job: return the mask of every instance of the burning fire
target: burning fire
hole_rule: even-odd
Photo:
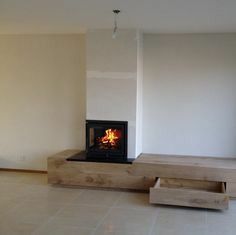
[[[101,143],[108,146],[115,147],[118,143],[121,134],[119,130],[115,129],[107,129],[105,132],[105,136],[101,137],[100,139],[100,143]]]

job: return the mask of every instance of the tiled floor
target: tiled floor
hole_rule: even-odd
[[[30,234],[37,235],[122,235],[228,235],[236,235],[236,201],[231,201],[229,210],[223,212],[210,210],[192,209],[178,207],[158,206],[153,206],[148,203],[148,194],[99,190],[93,190],[53,187],[47,184],[47,178],[46,174],[17,173],[0,171],[0,235],[26,235]]]

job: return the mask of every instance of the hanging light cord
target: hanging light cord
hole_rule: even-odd
[[[113,10],[114,16],[114,27],[113,31],[112,38],[116,38],[118,28],[117,23],[117,17],[120,12],[120,10]]]

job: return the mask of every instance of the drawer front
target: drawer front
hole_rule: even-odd
[[[189,180],[171,179],[163,179],[159,178],[156,184],[153,188],[150,188],[150,203],[158,204],[175,205],[182,206],[203,208],[216,209],[228,209],[229,197],[225,193],[225,187],[224,183],[218,182],[210,182],[202,181],[202,185],[200,181]]]

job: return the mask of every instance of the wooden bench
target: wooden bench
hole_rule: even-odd
[[[71,186],[102,188],[108,188],[115,189],[148,191],[150,188],[150,203],[156,203],[198,207],[220,209],[227,209],[229,197],[236,197],[236,159],[184,156],[142,154],[130,164],[107,163],[95,162],[66,161],[66,159],[81,151],[78,150],[66,150],[48,158],[48,182],[51,184],[57,184]]]
[[[228,197],[236,197],[236,159],[230,158],[201,157],[187,156],[162,155],[152,154],[142,154],[133,162],[132,174],[150,177],[155,177],[158,179],[156,185],[150,189],[150,202],[155,203],[198,207],[218,209],[226,209],[228,206]]]

